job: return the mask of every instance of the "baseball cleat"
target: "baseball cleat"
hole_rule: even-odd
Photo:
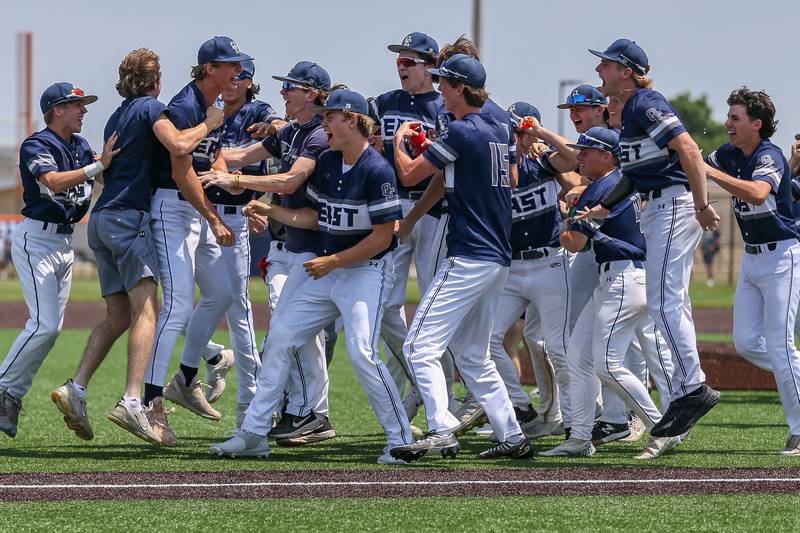
[[[377,460],[377,464],[394,465],[406,465],[410,463],[402,459],[394,457],[391,453],[392,448],[390,446],[386,446],[383,453]]]
[[[302,436],[311,433],[323,425],[323,420],[321,420],[312,412],[305,416],[301,416],[285,413],[278,424],[271,430],[270,435],[276,439],[290,439]]]
[[[220,420],[221,416],[208,402],[202,390],[203,388],[202,384],[196,376],[188,387],[186,386],[184,377],[182,372],[178,371],[164,390],[164,398],[204,418],[216,421]]]
[[[24,413],[21,399],[17,399],[10,395],[5,389],[0,390],[0,430],[12,438],[16,437],[18,426],[18,421],[19,415]]]
[[[418,440],[411,444],[397,446],[389,450],[392,457],[408,462],[416,461],[431,451],[441,453],[443,458],[455,458],[460,449],[460,445],[456,437],[452,433],[444,435],[440,435],[434,431],[426,434],[423,438]]]
[[[108,416],[110,421],[141,439],[153,444],[161,444],[161,440],[159,436],[152,428],[146,416],[143,408],[135,409],[130,406],[121,398]]]
[[[152,400],[145,408],[145,415],[154,432],[159,438],[162,444],[169,446],[173,446],[177,444],[177,440],[176,436],[168,424],[167,417],[167,412],[163,405],[163,398],[157,397]]]
[[[565,431],[562,418],[560,414],[555,416],[545,415],[540,415],[533,419],[524,423],[519,424],[525,436],[530,439],[534,439],[547,436],[556,435],[563,435]]]
[[[487,459],[503,459],[507,458],[514,459],[523,459],[532,457],[534,452],[528,437],[521,436],[521,440],[515,443],[511,443],[508,441],[501,442],[497,445],[476,455],[476,458],[484,460]]]
[[[50,396],[55,405],[64,416],[64,420],[68,427],[80,438],[87,441],[93,438],[93,431],[88,418],[86,401],[74,384],[72,379],[68,379],[66,383],[53,391]]]
[[[628,437],[631,433],[630,428],[628,423],[615,424],[609,422],[599,421],[595,423],[592,432],[592,443],[596,446],[608,443]]]
[[[488,422],[488,418],[483,408],[477,400],[469,393],[457,411],[454,416],[459,420],[459,424],[452,431],[456,437],[463,435],[474,427],[482,425]]]
[[[584,440],[576,438],[570,438],[554,448],[538,453],[539,456],[551,457],[560,456],[589,457],[593,456],[596,451],[594,446],[590,440]]]
[[[267,437],[250,432],[239,428],[229,440],[222,443],[212,444],[210,447],[210,453],[220,456],[227,456],[232,458],[243,457],[254,457],[266,459],[268,458],[270,451]]]
[[[242,425],[246,416],[247,410],[249,408],[249,404],[240,403],[237,405],[236,428],[239,429]]]
[[[672,401],[661,419],[650,431],[651,436],[658,437],[669,437],[678,436],[690,430],[699,420],[703,416],[715,406],[721,397],[719,392],[709,387],[704,383],[694,392]]]
[[[425,432],[420,428],[412,424],[411,423],[410,428],[412,433],[412,437],[415,439],[420,439],[424,437]]]
[[[784,449],[779,452],[780,455],[785,456],[800,456],[800,435],[789,435]]]
[[[657,458],[675,448],[681,441],[681,437],[651,437],[642,452],[633,458],[640,460],[645,460]]]
[[[276,438],[276,445],[284,447],[292,447],[315,443],[330,439],[336,437],[336,433],[327,416],[321,421],[321,425],[309,433],[290,438]]]
[[[217,364],[213,365],[206,363],[206,372],[207,386],[205,390],[205,394],[207,401],[211,404],[217,401],[222,395],[226,386],[225,376],[234,365],[234,355],[232,350],[228,349],[223,349],[219,354],[221,359]]]
[[[629,422],[630,435],[626,437],[619,439],[622,442],[636,442],[641,439],[646,429],[643,422],[639,417],[635,415],[631,415]]]

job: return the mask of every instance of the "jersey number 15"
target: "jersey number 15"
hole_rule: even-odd
[[[509,176],[509,165],[508,144],[489,142],[491,157],[492,186],[510,187]]]

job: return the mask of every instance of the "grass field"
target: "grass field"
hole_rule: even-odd
[[[439,531],[505,531],[517,529],[598,531],[678,528],[692,530],[798,530],[797,495],[732,495],[726,496],[466,498],[272,500],[268,501],[223,500],[130,502],[0,503],[0,530],[116,530],[130,528],[145,516],[160,528],[212,530],[223,526],[237,530],[395,530],[399,526]],[[117,344],[89,387],[89,410],[96,436],[90,444],[79,440],[66,428],[48,393],[73,373],[88,333],[81,330],[64,330],[25,399],[25,411],[16,440],[0,437],[0,473],[129,471],[136,472],[301,469],[359,469],[377,471],[388,468],[375,463],[385,441],[340,343],[331,368],[331,418],[340,437],[311,447],[295,449],[275,448],[268,461],[222,460],[208,455],[208,444],[220,440],[233,423],[234,395],[226,394],[217,406],[225,416],[220,423],[205,421],[181,410],[172,414],[169,421],[181,440],[176,448],[157,448],[139,442],[104,419],[123,388],[125,359],[122,341]],[[799,466],[800,462],[776,456],[788,433],[776,392],[724,392],[720,405],[710,413],[676,452],[646,466],[689,467],[766,467]],[[425,459],[418,464],[449,469],[477,468],[606,467],[644,467],[632,458],[644,443],[604,445],[594,459],[538,458],[532,461],[480,463],[471,457],[489,444],[475,436],[462,437],[463,451],[456,461]],[[17,331],[0,329],[0,353],[7,351]],[[559,441],[555,437],[537,441],[537,450],[552,446]],[[217,341],[228,341],[221,333]],[[425,425],[420,416],[415,423]]]

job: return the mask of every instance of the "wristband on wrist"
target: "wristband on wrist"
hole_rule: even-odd
[[[238,188],[240,185],[240,177],[238,174],[234,174],[234,186]]]
[[[84,167],[82,167],[88,180],[103,172],[105,169],[104,165],[98,160],[91,164]]]
[[[702,208],[696,208],[695,206],[695,211],[696,213],[700,213],[707,209],[710,205],[711,204],[707,202]]]

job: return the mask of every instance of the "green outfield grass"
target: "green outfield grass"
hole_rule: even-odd
[[[733,300],[735,287],[728,285],[720,285],[710,288],[701,282],[691,284],[690,291],[693,306],[698,308],[707,307],[729,307],[733,306]],[[70,300],[77,302],[89,302],[102,300],[97,279],[75,279],[72,284]],[[15,279],[0,280],[0,302],[7,301],[24,301],[19,282]],[[258,278],[250,278],[250,293],[252,302],[261,302],[266,301],[266,288],[263,282]],[[419,289],[416,281],[411,280],[407,287],[407,302],[418,303],[420,299]]]
[[[275,448],[269,461],[223,460],[208,455],[208,444],[223,440],[223,434],[234,426],[235,380],[231,372],[231,390],[216,404],[224,419],[217,423],[200,419],[180,408],[170,416],[170,422],[180,440],[180,445],[174,448],[148,446],[129,435],[104,419],[123,389],[125,368],[124,343],[117,344],[89,387],[89,413],[97,435],[92,443],[83,443],[67,429],[49,398],[49,392],[73,374],[87,336],[87,331],[67,330],[62,335],[34,381],[34,387],[24,399],[26,416],[21,417],[17,439],[0,438],[0,472],[129,471],[326,468],[379,469],[376,460],[386,442],[358,383],[341,342],[337,345],[336,356],[331,367],[331,419],[340,437],[311,447],[292,449]],[[775,455],[786,439],[787,430],[778,396],[775,392],[731,392],[724,392],[719,406],[709,414],[676,453],[662,459],[657,464],[667,466],[719,467],[775,466],[800,464]],[[643,466],[632,458],[645,442],[602,446],[594,459],[538,458],[534,461],[481,463],[473,459],[474,454],[489,446],[489,442],[472,435],[461,440],[464,450],[457,461],[426,459],[417,464],[450,468],[490,468],[498,465],[524,468],[573,465],[590,466]],[[17,332],[13,330],[0,330],[0,353],[5,353]],[[554,446],[559,440],[555,437],[537,441],[537,450]],[[417,417],[416,424],[424,427],[423,417]],[[218,341],[227,341],[222,334]]]
[[[476,498],[460,498],[455,505],[452,498],[381,499],[287,499],[263,501],[243,500],[200,500],[184,501],[16,503],[0,505],[4,521],[0,528],[18,531],[38,530],[61,531],[124,531],[136,526],[158,525],[159,530],[221,531],[400,531],[455,531],[478,532],[539,531],[740,531],[797,531],[800,524],[797,511],[800,495],[765,495],[691,496]]]

